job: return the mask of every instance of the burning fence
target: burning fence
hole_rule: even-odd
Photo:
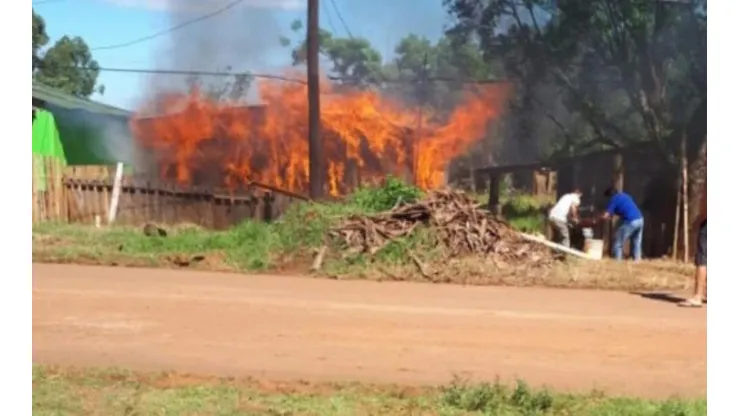
[[[150,104],[162,110],[165,115],[158,117],[136,117],[132,122],[132,128],[140,144],[154,152],[161,174],[184,184],[213,185],[220,184],[232,189],[251,181],[265,183],[294,192],[305,193],[308,188],[309,168],[307,129],[307,87],[302,84],[266,80],[257,84],[263,105],[242,107],[207,100],[197,89],[188,94],[164,94],[157,97]],[[498,117],[506,100],[507,85],[483,85],[466,93],[460,103],[445,117],[402,104],[375,91],[338,91],[327,82],[322,87],[322,120],[327,192],[334,196],[347,193],[359,183],[373,183],[390,174],[410,179],[421,188],[431,189],[442,185],[447,164],[485,135],[490,122]]]

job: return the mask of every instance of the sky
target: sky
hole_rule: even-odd
[[[245,0],[223,13],[153,39],[128,46],[107,49],[106,46],[118,45],[163,31],[183,22],[208,14],[235,1],[233,0],[34,0],[34,10],[45,19],[51,44],[62,35],[81,36],[92,49],[93,56],[102,68],[172,69],[218,71],[230,66],[234,70],[251,70],[257,72],[278,72],[290,64],[290,50],[278,44],[281,36],[297,37],[290,30],[291,22],[297,19],[305,20],[305,0]],[[339,16],[343,18],[354,37],[367,37],[387,58],[399,39],[410,32],[434,38],[441,36],[446,19],[441,0],[333,0],[321,0],[320,25],[340,36],[348,36]],[[160,76],[155,80],[147,75],[102,71],[97,81],[106,87],[103,95],[94,95],[92,99],[133,111],[152,88],[152,82],[181,83],[183,76],[174,75]]]

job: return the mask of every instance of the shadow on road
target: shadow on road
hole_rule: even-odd
[[[677,304],[686,298],[670,293],[662,292],[629,292],[633,295],[637,295],[647,299]]]

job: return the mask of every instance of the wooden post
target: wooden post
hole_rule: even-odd
[[[683,233],[683,258],[684,262],[689,262],[689,241],[688,202],[688,176],[687,171],[688,169],[686,145],[687,138],[684,132],[681,143],[681,160],[682,182]]]
[[[307,9],[307,33],[306,37],[307,49],[308,118],[309,177],[309,185],[310,197],[315,200],[319,199],[324,196],[325,174],[325,168],[323,146],[321,135],[319,58],[320,49],[319,0],[308,0]]]
[[[677,261],[678,255],[678,247],[680,224],[681,210],[680,210],[682,198],[682,183],[681,172],[679,172],[678,178],[676,181],[676,197],[675,212],[674,229],[672,243],[672,259]]]
[[[120,196],[122,184],[123,172],[123,163],[118,162],[116,166],[116,170],[113,185],[112,194],[108,211],[108,215],[107,219],[108,225],[112,225],[115,220],[118,210]]]
[[[499,201],[500,195],[500,178],[498,174],[492,173],[489,176],[489,192],[488,209],[495,214],[499,216],[501,209]]]
[[[485,180],[484,176],[478,173],[474,173],[473,176],[473,184],[474,192],[479,193],[481,193],[485,191]]]
[[[36,157],[32,154],[32,223],[34,224],[38,221],[37,198],[37,179],[36,175],[37,171],[36,161]]]
[[[54,159],[50,157],[45,157],[46,173],[46,186],[48,202],[47,217],[47,221],[51,220],[54,221],[56,220],[57,209],[56,192],[54,176],[55,176],[55,166]]]
[[[624,158],[622,153],[615,153],[613,160],[613,169],[612,186],[619,191],[624,191]]]

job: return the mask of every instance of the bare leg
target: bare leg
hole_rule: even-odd
[[[688,307],[701,307],[703,298],[705,300],[707,296],[706,292],[707,282],[707,235],[706,220],[701,226],[697,242],[695,263],[696,267],[694,275],[694,290],[692,296],[679,304],[679,306]]]
[[[700,302],[706,298],[706,289],[707,269],[705,265],[701,266],[701,265],[696,267],[695,271],[694,280],[694,290],[691,299]]]

